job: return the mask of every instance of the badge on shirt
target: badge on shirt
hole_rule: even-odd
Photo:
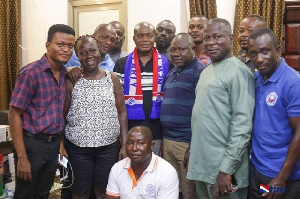
[[[147,184],[145,188],[145,192],[144,194],[140,194],[145,198],[151,198],[155,197],[156,190],[155,189],[154,185],[150,184],[149,184],[148,185]]]
[[[266,103],[270,106],[274,106],[275,105],[278,98],[278,96],[276,92],[271,92],[267,95],[266,99]]]

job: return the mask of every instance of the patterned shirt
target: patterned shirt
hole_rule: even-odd
[[[67,117],[67,124],[65,130],[66,138],[74,144],[80,147],[96,147],[109,145],[115,142],[120,133],[120,128],[114,93],[114,86],[111,77],[111,73],[106,70],[106,77],[99,80],[89,80],[82,78],[75,84],[72,93],[71,105]]]
[[[206,66],[210,65],[211,64],[211,60],[209,56],[204,52],[202,52],[202,54],[198,57],[197,57],[199,61],[200,61]]]
[[[255,73],[255,67],[251,61],[247,54],[247,51],[243,49],[238,52],[238,56],[237,58],[247,65],[251,70],[252,73]]]
[[[18,78],[11,97],[10,106],[18,108],[24,111],[22,117],[23,129],[33,134],[45,133],[46,134],[59,134],[64,128],[63,105],[65,100],[65,81],[66,69],[62,64],[60,69],[59,84],[57,82],[54,76],[49,62],[45,54],[41,59],[22,67],[19,73]]]

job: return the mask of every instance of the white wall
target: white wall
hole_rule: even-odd
[[[54,24],[61,23],[68,24],[68,0],[22,0],[21,3],[21,44],[20,42],[22,61],[21,62],[21,67],[40,58],[46,52],[45,45],[47,37],[47,32],[50,26]],[[189,0],[127,0],[127,16],[128,46],[127,51],[132,51],[135,46],[132,39],[134,27],[138,22],[147,21],[156,26],[158,22],[167,19],[172,21],[176,27],[176,32],[187,32],[188,27],[187,22],[189,18]],[[218,17],[227,19],[233,27],[234,21],[236,0],[217,0]]]
[[[21,42],[20,44],[22,61],[21,62],[21,67],[36,60],[41,58],[46,51],[45,42],[46,44],[48,30],[51,25],[60,23],[64,24],[68,24],[67,3],[68,0],[21,0]]]
[[[233,30],[234,26],[235,11],[237,0],[216,0],[217,6],[217,12],[218,18],[223,18],[227,20],[228,20],[232,27]]]
[[[152,23],[155,27],[161,21],[167,19],[173,22],[176,28],[176,33],[183,32],[187,32],[187,24],[188,18],[187,13],[186,4],[189,0],[127,0],[128,4],[127,3],[128,13],[128,28],[127,26],[128,33],[127,38],[128,36],[128,50],[129,52],[133,51],[135,45],[132,39],[133,38],[134,28],[136,24],[140,22],[145,21]]]

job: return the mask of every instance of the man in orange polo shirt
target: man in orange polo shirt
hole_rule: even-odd
[[[106,199],[130,199],[144,197],[142,198],[171,199],[178,199],[179,191],[178,183],[179,184],[177,172],[168,162],[154,154],[152,151],[154,144],[151,131],[147,126],[136,126],[129,131],[126,143],[126,150],[128,157],[120,161],[114,165],[110,172],[108,184],[106,192]]]

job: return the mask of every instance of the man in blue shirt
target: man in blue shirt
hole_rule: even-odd
[[[280,58],[281,49],[273,32],[267,28],[259,28],[251,33],[248,40],[248,52],[251,60],[258,71],[255,74],[256,87],[255,112],[252,136],[252,147],[250,173],[249,198],[254,199],[267,197],[269,199],[277,198],[296,199],[300,197],[300,127],[300,75],[295,70],[288,66],[283,58]],[[269,190],[269,192],[262,193],[264,190]]]
[[[189,144],[191,140],[191,120],[192,110],[195,100],[195,89],[198,82],[199,76],[205,67],[206,66],[195,57],[194,52],[195,45],[191,36],[187,33],[180,33],[175,36],[170,45],[170,53],[171,59],[175,67],[171,69],[166,78],[164,88],[164,99],[162,104],[160,117],[161,123],[164,129],[163,136],[163,158],[169,162],[177,171],[180,183],[181,190],[184,198],[189,199],[195,198],[195,184],[193,181],[186,179],[186,169],[183,163],[187,148],[189,152]]]
[[[106,24],[100,24],[95,30],[94,34],[93,34],[96,39],[97,39],[100,50],[103,60],[99,65],[99,67],[103,68],[112,72],[115,64],[109,56],[108,52],[114,47],[116,40],[116,32],[112,25]],[[75,82],[81,77],[81,73],[80,68],[79,69],[80,64],[79,60],[74,51],[72,56],[69,61],[65,64],[65,67],[71,67],[73,68],[69,70],[68,74],[72,81]]]

